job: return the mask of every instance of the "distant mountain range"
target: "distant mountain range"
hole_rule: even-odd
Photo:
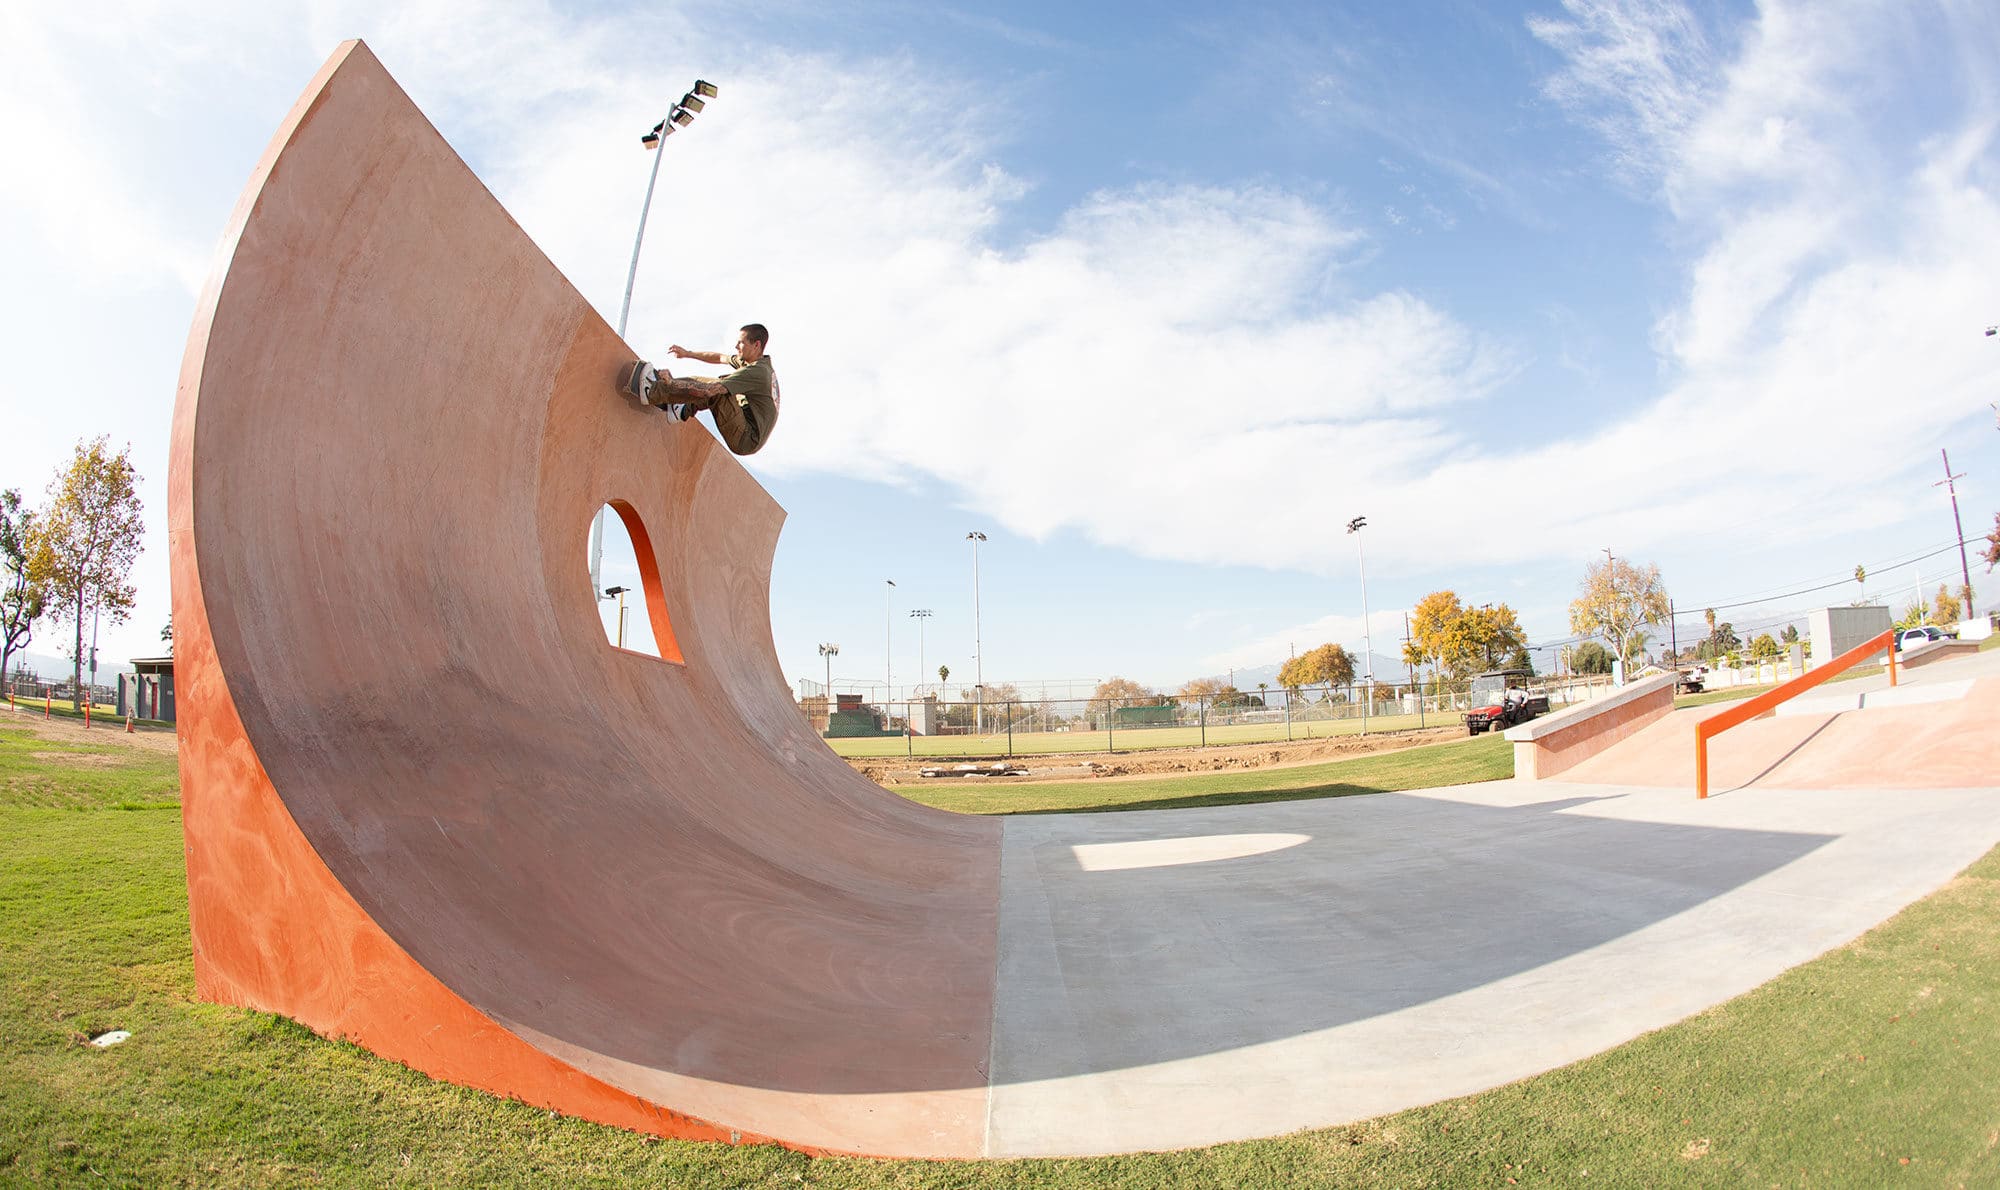
[[[73,663],[65,656],[28,651],[15,653],[9,660],[9,672],[24,668],[45,681],[67,680],[73,669]],[[115,684],[117,674],[133,672],[128,661],[113,661],[104,655],[100,647],[99,663],[96,675],[97,682],[102,685]],[[87,664],[84,678],[89,679]]]

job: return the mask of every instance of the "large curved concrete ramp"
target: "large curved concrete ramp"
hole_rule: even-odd
[[[1948,707],[1857,709],[1834,728],[1746,725],[1722,750],[1730,792],[1707,800],[1637,780],[1687,748],[1667,727],[1605,753],[1591,783],[1498,782],[1399,794],[1167,811],[983,818],[935,813],[876,789],[831,755],[791,703],[770,640],[767,581],[782,512],[714,439],[615,395],[626,348],[503,211],[360,44],[337,51],[285,122],[244,193],[192,331],[174,424],[170,508],[188,875],[199,990],[207,998],[280,1012],[436,1075],[599,1121],[660,1133],[898,1156],[1087,1154],[1188,1146],[1348,1121],[1495,1086],[1586,1056],[1740,993],[1856,935],[1942,883],[2000,839],[1992,722],[2000,673],[1935,671],[1965,693]],[[631,528],[664,661],[607,645],[586,576],[586,526],[608,500]],[[1756,777],[1782,761],[1811,788],[1770,789]],[[1862,767],[1856,756],[1907,756],[1914,744],[1935,759]]]
[[[322,69],[277,134],[240,201],[191,335],[175,413],[170,502],[188,866],[199,985],[203,996],[280,1012],[430,1072],[578,1114],[677,1135],[773,1135],[795,1144],[882,1153],[972,1154],[981,1151],[995,953],[999,824],[927,810],[882,792],[832,757],[791,703],[771,645],[766,585],[782,512],[711,436],[620,399],[614,383],[629,350],[519,229],[360,42],[345,44]],[[619,501],[640,555],[665,661],[606,645],[584,556],[593,511]]]

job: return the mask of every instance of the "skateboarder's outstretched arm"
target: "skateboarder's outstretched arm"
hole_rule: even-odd
[[[701,351],[691,350],[678,345],[674,345],[669,348],[669,353],[676,358],[685,359],[693,359],[713,365],[722,365],[725,361],[725,355],[718,351]]]

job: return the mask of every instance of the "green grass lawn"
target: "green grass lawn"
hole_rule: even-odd
[[[178,804],[179,780],[175,756],[141,751],[119,744],[69,744],[35,738],[26,728],[0,722],[0,805],[74,809],[136,809]]]
[[[104,788],[104,761],[28,755],[6,738],[11,778],[0,790],[0,1185],[232,1186],[1091,1187],[1497,1186],[2000,1185],[2000,1018],[2000,851],[1987,856],[1946,888],[1860,939],[1737,1000],[1579,1064],[1474,1096],[1343,1127],[1177,1153],[1085,1160],[934,1162],[811,1159],[783,1150],[654,1141],[440,1083],[277,1018],[194,1001],[179,817],[170,792],[150,789],[146,810],[112,809],[141,795]],[[100,1051],[80,1041],[110,1027],[132,1030],[130,1043]],[[1426,752],[1481,765],[1480,740]],[[1360,783],[1351,767],[1319,781],[1333,793]],[[1266,774],[1286,782],[1312,770]]]

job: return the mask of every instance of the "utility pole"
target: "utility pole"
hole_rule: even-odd
[[[1950,494],[1954,517],[1954,525],[1960,553],[1964,600],[1963,618],[1967,620],[1975,619],[1965,542],[1955,490],[1955,479],[1964,477],[1963,473],[1955,475],[1951,472],[1947,451],[1940,449],[1945,471],[1945,479],[1937,482],[1931,486],[1946,486]]]
[[[892,658],[893,636],[893,597],[896,584],[893,580],[885,580],[887,585],[885,615],[885,704],[893,698],[893,665]]]

